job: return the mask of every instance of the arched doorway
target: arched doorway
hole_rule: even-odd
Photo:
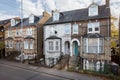
[[[73,44],[73,55],[78,56],[79,52],[78,48],[78,44],[77,41],[74,41]]]
[[[71,42],[67,41],[65,43],[65,54],[70,54],[70,43]]]

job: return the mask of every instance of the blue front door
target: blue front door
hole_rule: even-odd
[[[74,55],[77,56],[78,56],[78,44],[75,40],[74,45]]]

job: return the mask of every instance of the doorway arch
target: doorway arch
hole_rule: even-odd
[[[64,45],[65,49],[65,54],[69,54],[70,56],[70,42],[69,41],[65,41],[65,47]]]
[[[72,45],[72,55],[77,56],[79,55],[79,49],[80,43],[78,39],[72,39],[71,43]]]

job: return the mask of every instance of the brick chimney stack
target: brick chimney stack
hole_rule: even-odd
[[[110,7],[110,0],[106,0],[106,7]]]

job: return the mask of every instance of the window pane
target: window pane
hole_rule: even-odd
[[[99,48],[99,52],[102,53],[104,52],[104,48],[103,39],[100,39]]]
[[[73,35],[74,33],[78,34],[78,24],[73,24]]]
[[[33,49],[33,41],[30,41],[30,49]]]
[[[59,49],[59,45],[57,40],[56,42],[56,51],[60,50]]]
[[[95,28],[95,31],[99,31],[99,28]]]
[[[88,53],[97,53],[98,49],[98,39],[88,39]]]
[[[89,32],[92,32],[92,28],[89,28]]]
[[[53,50],[54,49],[53,46],[53,42],[51,41],[49,41],[49,50]]]
[[[70,34],[70,28],[69,27],[65,27],[65,34]]]

